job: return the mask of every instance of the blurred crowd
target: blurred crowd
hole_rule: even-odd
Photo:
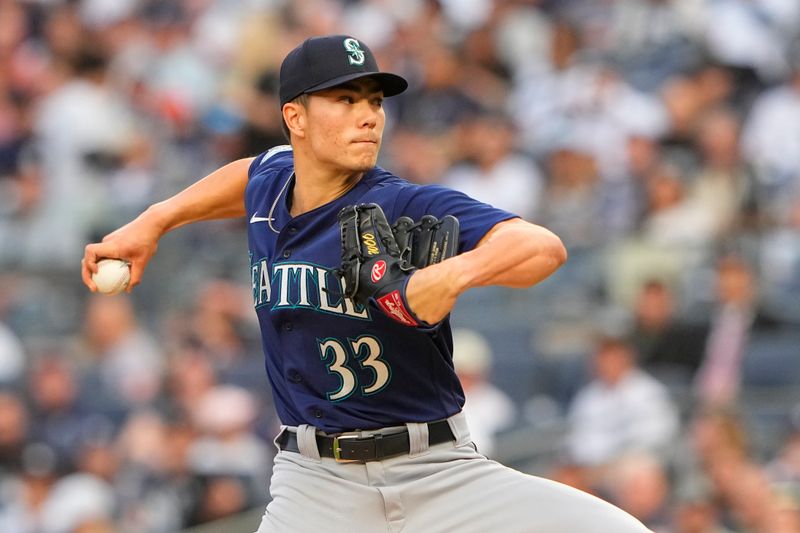
[[[413,182],[445,184],[550,228],[565,241],[571,260],[551,279],[529,291],[483,290],[464,297],[453,317],[470,422],[481,450],[500,459],[543,449],[542,438],[557,436],[531,473],[548,475],[618,503],[659,533],[800,532],[800,254],[800,4],[795,0],[0,0],[0,530],[22,533],[172,532],[265,504],[276,428],[251,299],[243,221],[213,222],[168,234],[134,295],[90,297],[78,275],[84,246],[228,161],[284,144],[275,92],[279,62],[300,40],[315,34],[349,33],[369,44],[384,68],[410,79],[409,91],[385,102],[388,121],[380,164]],[[534,429],[526,440],[506,438],[523,425]]]

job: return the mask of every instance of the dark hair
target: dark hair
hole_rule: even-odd
[[[296,103],[301,105],[306,109],[308,105],[308,94],[304,93],[286,103]],[[284,135],[287,141],[291,142],[290,132],[281,112],[281,128]]]
[[[96,48],[87,46],[79,50],[77,54],[72,58],[71,65],[76,75],[81,76],[89,76],[104,73],[108,65],[108,57],[106,53]]]

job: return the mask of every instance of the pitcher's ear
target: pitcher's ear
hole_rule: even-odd
[[[306,107],[297,101],[285,103],[282,109],[282,117],[288,131],[293,135],[300,138],[305,137],[305,132],[307,121]]]

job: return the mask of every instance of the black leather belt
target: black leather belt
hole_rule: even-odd
[[[408,431],[400,432],[386,435],[378,434],[365,437],[347,433],[335,436],[316,435],[317,446],[321,457],[335,458],[337,462],[355,462],[362,463],[380,460],[409,453],[410,449]],[[429,445],[433,445],[456,440],[446,419],[428,424]],[[296,433],[286,430],[278,437],[277,442],[281,450],[299,452],[299,448]]]

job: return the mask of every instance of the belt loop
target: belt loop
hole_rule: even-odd
[[[456,440],[456,446],[459,446],[467,444],[471,442],[471,437],[467,423],[465,413],[464,415],[463,411],[451,416],[447,420],[448,424]]]
[[[297,427],[297,439],[299,451],[302,456],[316,462],[321,462],[321,459],[316,439],[316,427],[305,424],[303,424]]]
[[[429,449],[429,433],[427,423],[406,423],[409,439],[409,457],[416,457],[428,453]]]
[[[276,436],[273,440],[273,443],[278,451],[279,451],[284,447],[282,446],[286,441],[288,430],[288,426],[284,425],[280,425],[280,430]]]

